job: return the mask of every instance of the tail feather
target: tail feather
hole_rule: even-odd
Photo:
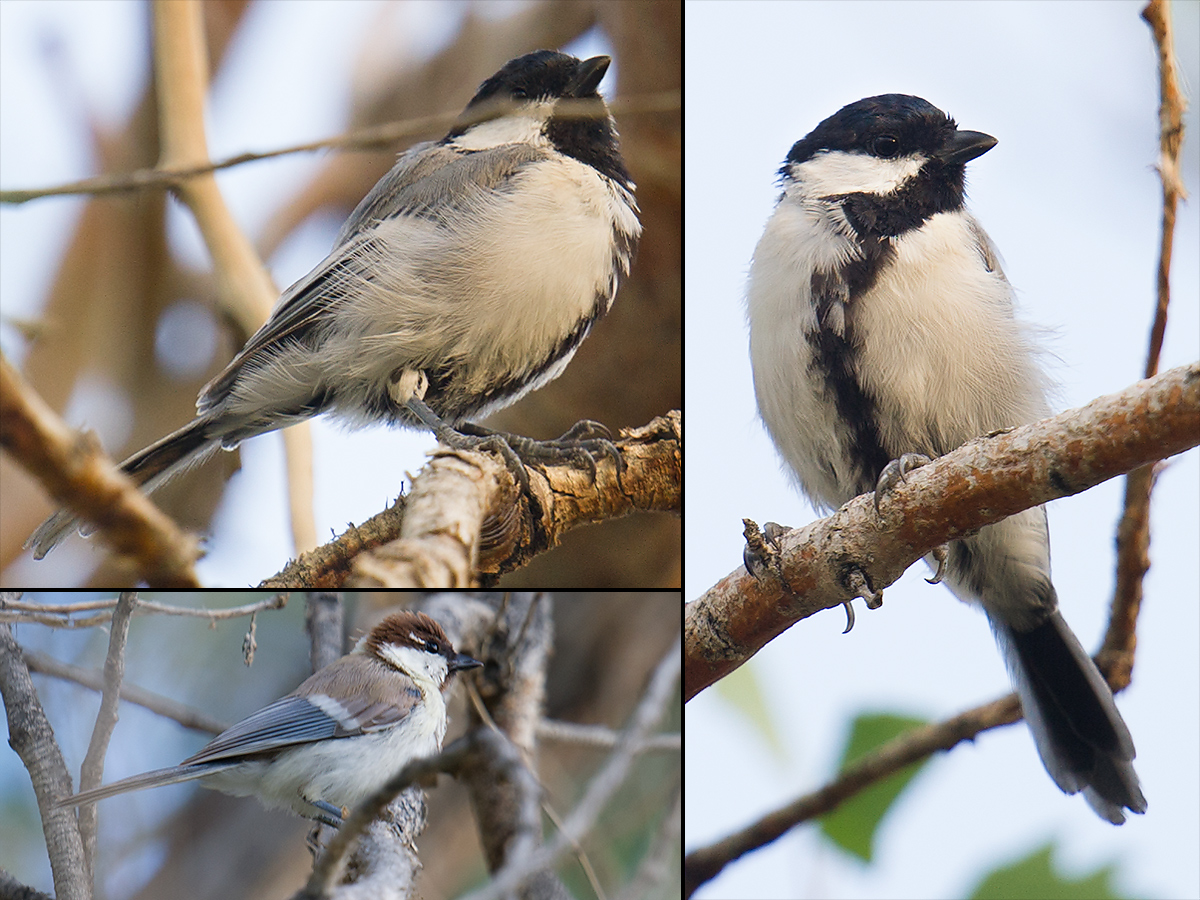
[[[230,762],[199,765],[178,766],[156,770],[121,780],[56,801],[53,807],[81,806],[90,804],[114,795],[160,786],[178,783],[204,777],[240,765],[239,760]]]
[[[149,492],[211,455],[220,444],[220,438],[212,434],[212,419],[200,417],[128,458],[121,466],[122,471]],[[25,542],[25,548],[34,548],[34,559],[41,559],[69,533],[81,525],[76,517],[69,509],[61,509],[45,520]]]
[[[1039,753],[1047,772],[1064,792],[1071,794],[1082,791],[1089,804],[1099,816],[1117,825],[1125,821],[1125,810],[1144,814],[1147,804],[1132,764],[1136,754],[1131,736],[1121,716],[1107,684],[1057,610],[1031,630],[1021,631],[992,621],[1004,651]]]

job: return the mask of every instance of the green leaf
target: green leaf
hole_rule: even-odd
[[[926,763],[920,762],[908,766],[882,781],[872,785],[843,803],[835,810],[821,819],[821,829],[834,843],[868,863],[873,857],[874,841],[881,821],[899,795]],[[843,771],[852,763],[908,730],[926,724],[925,720],[888,714],[867,714],[854,719],[839,769]]]
[[[1048,844],[1010,865],[997,869],[987,876],[969,896],[978,900],[1011,900],[1052,898],[1064,900],[1116,900],[1125,896],[1114,889],[1112,881],[1116,866],[1106,866],[1083,878],[1072,880],[1059,873],[1052,865],[1052,844]]]
[[[771,717],[753,662],[741,666],[727,676],[716,683],[716,691],[744,716],[763,737],[779,759],[785,759],[783,743]]]

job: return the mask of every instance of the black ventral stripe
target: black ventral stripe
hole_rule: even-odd
[[[944,165],[936,160],[928,160],[917,175],[889,194],[853,193],[823,197],[823,201],[841,207],[860,251],[859,257],[833,271],[814,273],[811,282],[812,297],[816,308],[818,327],[808,338],[813,352],[812,368],[834,402],[849,438],[848,448],[855,470],[856,490],[860,493],[874,489],[879,475],[895,455],[888,451],[876,426],[876,402],[857,378],[861,342],[856,333],[855,323],[858,300],[875,286],[881,272],[895,260],[894,239],[924,225],[934,215],[963,208],[963,165]]]
[[[873,282],[894,251],[883,241],[871,241],[872,249],[864,258],[830,273],[814,273],[811,282],[812,297],[817,310],[818,328],[807,336],[813,355],[809,370],[824,384],[827,395],[831,396],[849,439],[847,448],[854,467],[856,494],[874,489],[880,473],[893,457],[885,449],[876,424],[875,401],[863,388],[857,376],[860,345],[855,332],[854,315],[854,298],[861,295]],[[842,319],[839,329],[836,322],[839,306]]]

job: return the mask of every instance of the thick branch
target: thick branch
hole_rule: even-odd
[[[877,590],[892,584],[911,564],[945,542],[965,536],[1020,511],[1085,490],[1111,478],[1200,444],[1200,363],[1193,363],[1138,383],[1083,407],[990,437],[977,439],[909,475],[883,502],[883,517],[875,515],[872,495],[859,496],[826,519],[783,535],[779,542],[782,582],[774,577],[757,581],[741,566],[685,609],[685,697],[689,699],[742,664],[763,645],[799,620],[858,596],[849,583],[853,571],[863,572]]]
[[[199,587],[193,564],[198,555],[197,543],[155,506],[107,456],[90,433],[81,433],[69,427],[5,359],[0,358],[0,446],[43,485],[52,497],[97,527],[103,540],[117,552],[130,558],[151,587]]]
[[[458,588],[478,586],[475,573],[484,522],[512,508],[517,492],[512,477],[495,454],[440,449],[415,481],[407,502],[399,539],[356,558],[347,586],[408,588],[431,587]],[[522,528],[519,516],[509,518],[513,531]]]
[[[258,587],[462,587],[521,568],[532,558],[557,546],[565,533],[583,525],[619,518],[634,512],[682,512],[682,429],[680,412],[675,410],[637,429],[624,429],[615,443],[624,463],[619,481],[613,460],[599,460],[595,477],[569,464],[527,470],[530,482],[544,513],[536,528],[531,527],[524,498],[518,506],[515,486],[495,453],[441,449],[414,482],[412,493],[361,525],[350,528],[333,541],[299,558]],[[414,512],[419,496],[433,501]],[[394,542],[386,551],[367,554]],[[352,570],[358,583],[347,582]]]
[[[84,859],[83,846],[73,813],[66,808],[52,809],[51,804],[55,798],[69,795],[71,781],[50,725],[35,691],[20,648],[7,624],[0,624],[0,688],[6,711],[10,745],[20,757],[28,772],[42,812],[42,823],[57,895],[62,900],[81,900],[92,896]]]

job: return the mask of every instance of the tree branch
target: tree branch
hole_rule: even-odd
[[[569,464],[527,470],[532,488],[545,514],[534,529],[530,526],[525,503],[515,504],[515,487],[495,453],[441,449],[414,482],[412,492],[359,526],[350,527],[332,542],[303,555],[258,587],[466,587],[515,570],[559,544],[566,533],[580,526],[619,518],[637,511],[682,512],[682,428],[680,411],[675,410],[636,429],[624,429],[615,443],[624,463],[619,481],[613,460],[599,460],[595,479]],[[433,502],[419,504],[419,512],[412,510],[422,496]]]
[[[884,501],[882,517],[875,514],[872,494],[857,497],[830,517],[783,535],[779,542],[780,579],[756,580],[741,566],[685,609],[685,699],[692,697],[745,662],[766,643],[799,620],[858,596],[851,577],[860,572],[876,590],[892,584],[911,564],[945,542],[965,536],[1020,511],[1082,491],[1145,464],[1186,450],[1200,443],[1200,363],[1192,363],[1099,399],[1084,407],[985,438],[976,439],[910,474]]]
[[[79,788],[81,792],[101,785],[107,748],[118,718],[118,709],[125,664],[124,655],[130,621],[138,600],[136,592],[122,592],[113,613],[108,649],[104,667],[104,679],[100,706],[91,738],[81,769]],[[78,816],[79,828],[82,835],[90,878],[96,843],[97,809],[95,803],[79,808]]]
[[[119,553],[130,558],[151,587],[200,587],[193,565],[198,555],[197,543],[151,502],[101,449],[92,434],[71,429],[4,358],[0,356],[0,446],[45,487],[47,493],[98,529],[103,540]]]
[[[1015,722],[1022,716],[1015,693],[1003,698],[965,712],[944,722],[911,730],[890,741],[847,767],[832,781],[818,790],[800,797],[764,816],[754,823],[717,842],[687,854],[684,865],[684,897],[690,897],[699,886],[715,877],[727,865],[746,853],[772,842],[794,826],[829,812],[850,796],[939,750],[948,750],[960,742],[971,740],[981,731]]]
[[[42,815],[42,823],[57,896],[61,900],[83,900],[92,896],[91,887],[87,877],[83,846],[73,812],[67,808],[53,809],[51,804],[55,798],[69,795],[71,780],[51,727],[35,691],[21,652],[9,625],[0,623],[0,690],[6,711],[10,745],[19,756],[30,776]]]
[[[1160,158],[1158,169],[1162,183],[1162,221],[1157,279],[1157,300],[1144,373],[1147,378],[1157,373],[1166,325],[1170,294],[1169,276],[1178,201],[1186,196],[1180,172],[1179,161],[1184,129],[1183,118],[1186,102],[1179,89],[1169,7],[1160,0],[1152,0],[1142,12],[1142,17],[1152,28],[1159,53],[1160,97]],[[1133,470],[1126,478],[1123,512],[1117,529],[1116,582],[1109,625],[1100,655],[1122,670],[1117,674],[1124,684],[1129,682],[1132,666],[1135,623],[1143,596],[1143,579],[1150,566],[1150,499],[1155,479],[1155,467],[1148,466]]]

